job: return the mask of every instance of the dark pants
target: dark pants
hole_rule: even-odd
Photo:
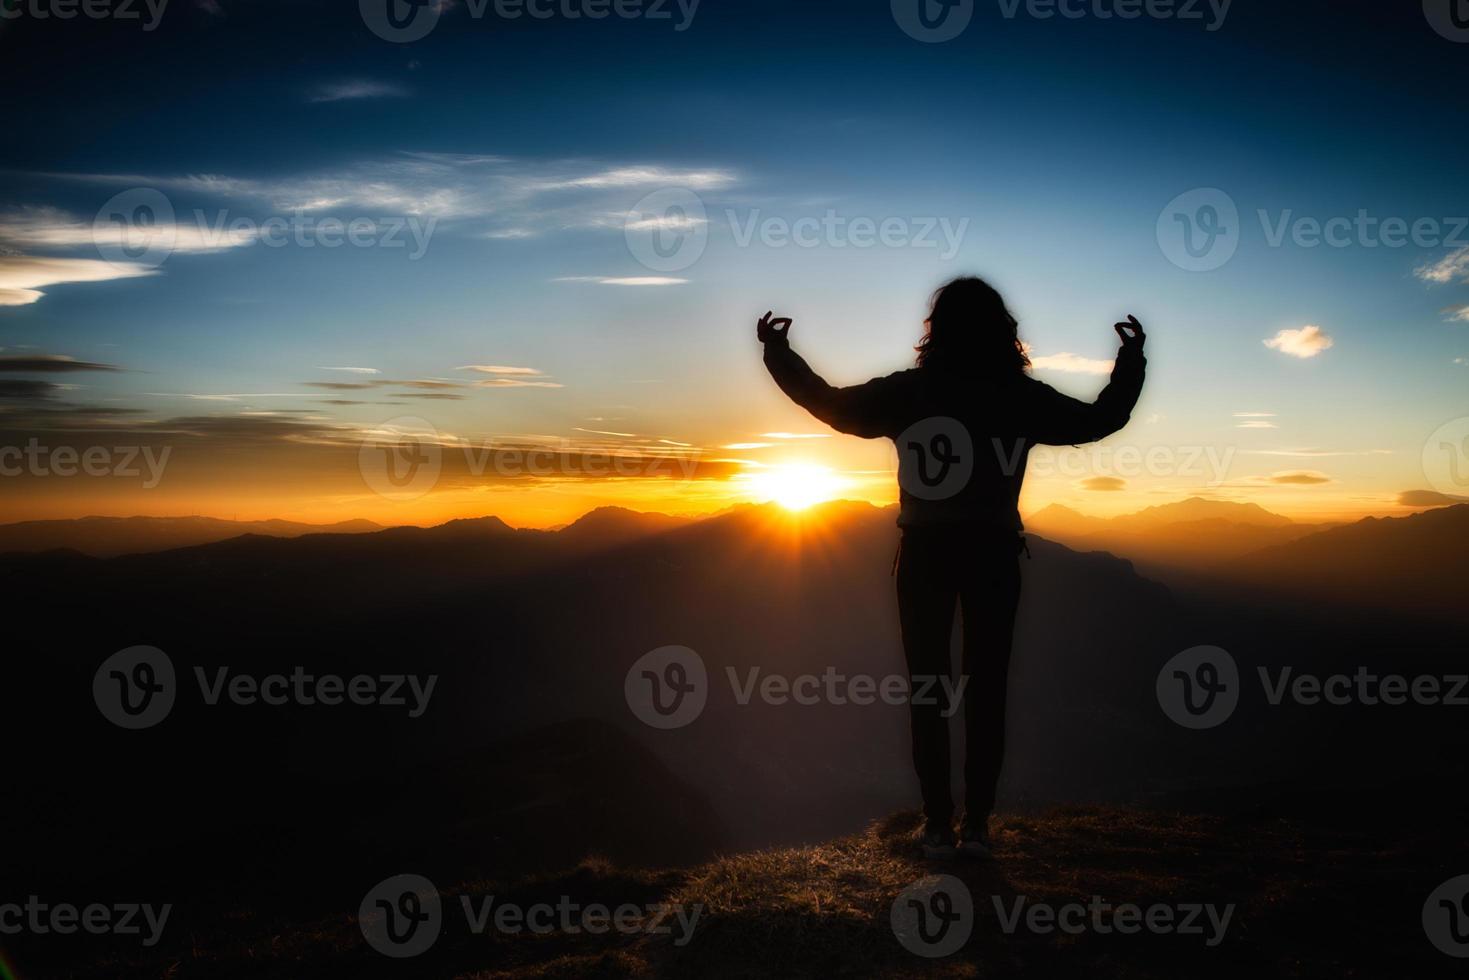
[[[920,780],[926,818],[943,824],[953,819],[954,805],[950,784],[950,742],[946,712],[952,707],[942,685],[923,678],[952,677],[951,640],[956,602],[963,611],[962,675],[968,679],[963,694],[965,733],[965,815],[981,820],[992,812],[1003,756],[1007,675],[1020,585],[1017,535],[953,528],[905,528],[895,573],[904,648],[914,693],[929,683],[932,697],[910,705],[914,767]]]

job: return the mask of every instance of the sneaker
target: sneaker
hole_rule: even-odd
[[[962,857],[977,859],[988,859],[993,856],[992,847],[988,832],[987,822],[976,825],[972,825],[966,820],[961,829],[957,851]]]
[[[932,860],[952,860],[956,853],[954,832],[949,825],[930,821],[924,827],[920,840],[920,844],[924,858]]]

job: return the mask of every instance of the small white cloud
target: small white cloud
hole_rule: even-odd
[[[688,283],[687,279],[671,277],[648,276],[642,277],[609,277],[579,276],[577,277],[559,277],[553,280],[560,282],[582,282],[620,286],[667,286]]]
[[[1279,427],[1276,424],[1267,420],[1246,420],[1237,423],[1237,428],[1246,429],[1275,429]]]
[[[1269,483],[1277,485],[1293,485],[1304,486],[1331,483],[1331,478],[1327,475],[1315,470],[1293,470],[1289,471],[1281,471],[1271,474],[1268,478]]]
[[[1276,413],[1270,412],[1235,412],[1232,417],[1239,418],[1272,418],[1276,417]]]
[[[396,98],[405,97],[409,94],[408,90],[395,84],[368,80],[348,80],[320,85],[307,97],[310,103],[320,103],[377,98]]]
[[[1317,325],[1307,325],[1297,329],[1283,329],[1272,338],[1263,341],[1265,346],[1291,356],[1304,359],[1313,357],[1334,346],[1334,340]]]
[[[1114,366],[1114,361],[1089,358],[1069,352],[1062,352],[1057,354],[1031,357],[1032,368],[1043,370],[1051,370],[1069,373],[1104,375],[1110,374]]]
[[[1462,282],[1469,282],[1469,246],[1462,246],[1438,261],[1425,264],[1415,270],[1415,275],[1423,281],[1438,284],[1447,284],[1457,279]]]
[[[1448,314],[1448,320],[1452,322],[1469,322],[1469,305],[1459,307],[1449,307],[1442,310],[1443,313]]]
[[[318,367],[317,370],[344,372],[367,375],[376,375],[381,373],[378,369],[367,367]]]
[[[497,365],[463,365],[455,370],[466,370],[495,375],[534,376],[538,376],[544,374],[540,370],[528,367]]]

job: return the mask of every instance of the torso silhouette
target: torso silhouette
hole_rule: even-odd
[[[929,366],[902,371],[855,386],[837,389],[823,381],[781,336],[765,343],[765,364],[783,392],[817,418],[839,431],[867,438],[887,437],[899,443],[900,526],[970,525],[1019,531],[1018,499],[1030,450],[1036,445],[1073,445],[1102,439],[1125,425],[1141,391],[1146,363],[1140,348],[1125,347],[1119,352],[1109,384],[1093,403],[1078,401],[1022,373],[998,379]]]

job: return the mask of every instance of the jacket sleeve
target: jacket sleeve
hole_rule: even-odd
[[[862,384],[846,387],[834,387],[819,377],[801,357],[790,349],[788,341],[778,339],[765,343],[764,362],[772,377],[784,393],[816,418],[841,432],[867,438],[896,435],[901,428],[897,421],[901,415],[901,373],[871,380]]]
[[[1146,360],[1139,348],[1124,347],[1119,352],[1108,384],[1093,403],[1088,403],[1069,397],[1040,382],[1034,382],[1034,402],[1030,408],[1029,435],[1038,443],[1052,445],[1074,445],[1099,440],[1117,431],[1126,425],[1140,395],[1145,375]]]

